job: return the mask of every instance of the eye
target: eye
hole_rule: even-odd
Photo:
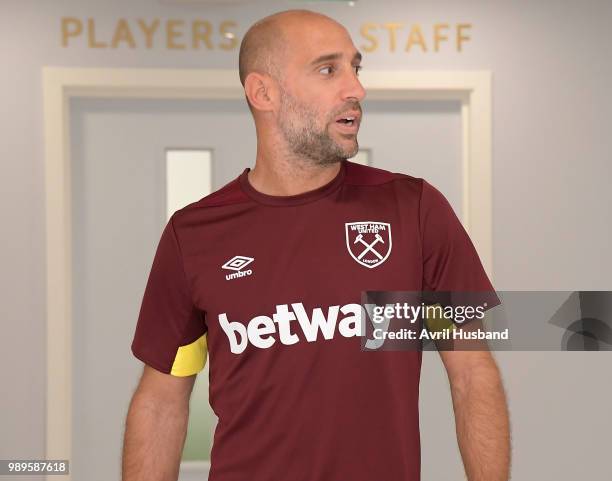
[[[356,70],[356,74],[359,75],[359,72],[364,68],[360,65],[358,65],[354,67]]]
[[[332,66],[327,66],[322,68],[318,71],[321,72],[324,70],[329,69],[331,74],[331,70],[335,70],[336,69]]]

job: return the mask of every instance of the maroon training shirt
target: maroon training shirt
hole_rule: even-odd
[[[420,450],[418,405],[421,352],[362,351],[354,320],[362,290],[436,290],[493,291],[492,287],[470,239],[443,194],[423,179],[343,161],[338,176],[322,187],[294,196],[271,196],[258,192],[248,183],[247,170],[223,188],[176,212],[163,230],[144,295],[132,348],[134,356],[163,373],[170,373],[179,347],[190,344],[207,332],[210,369],[210,403],[218,418],[211,456],[210,481],[418,481],[420,477]]]

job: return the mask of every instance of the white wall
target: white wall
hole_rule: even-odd
[[[607,184],[612,177],[610,128],[612,65],[610,58],[612,1],[454,1],[450,0],[378,1],[359,0],[356,7],[311,5],[345,23],[359,47],[366,42],[358,34],[362,22],[392,22],[419,23],[428,28],[435,22],[472,23],[471,38],[461,54],[448,47],[437,53],[390,53],[383,33],[379,50],[364,57],[366,69],[487,69],[493,71],[493,106],[494,282],[497,290],[612,289],[610,244],[612,194]],[[95,18],[102,38],[110,38],[104,27],[111,28],[119,18],[204,18],[216,25],[227,19],[237,20],[239,38],[253,21],[272,12],[295,6],[295,2],[257,2],[257,6],[209,7],[205,8],[168,6],[156,0],[123,2],[4,0],[0,5],[0,39],[2,67],[0,78],[0,215],[3,247],[0,251],[0,313],[3,324],[0,351],[2,375],[0,458],[44,457],[45,393],[45,299],[44,198],[41,66],[225,68],[236,67],[238,51],[170,51],[164,48],[117,49],[95,50],[79,46],[61,48],[60,17]],[[509,388],[517,433],[515,453],[521,475],[514,479],[529,479],[529,463],[550,463],[552,479],[574,479],[579,473],[598,480],[608,472],[606,448],[612,420],[603,413],[612,400],[612,389],[602,381],[610,378],[606,354],[574,353],[514,353],[500,357]]]

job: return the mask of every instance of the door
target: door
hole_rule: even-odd
[[[120,480],[120,461],[125,418],[130,398],[142,369],[142,364],[130,354],[130,346],[143,293],[157,243],[168,215],[168,205],[177,205],[177,189],[189,190],[197,199],[222,186],[254,163],[256,144],[254,124],[244,100],[72,99],[71,104],[71,147],[73,214],[73,446],[71,469],[75,480]],[[453,101],[369,101],[363,102],[364,118],[359,138],[362,150],[359,159],[374,166],[426,178],[445,194],[459,215],[461,203],[461,105]],[[440,439],[449,439],[455,444],[446,451],[447,461],[457,451],[452,417],[441,419],[440,412],[452,413],[446,380],[439,361],[424,353],[421,421],[429,438],[423,438],[423,479],[435,479],[435,463],[427,462],[440,454]],[[190,424],[181,479],[199,478],[206,467],[215,420],[207,401],[207,367],[197,378],[191,403]],[[168,174],[182,156],[174,154],[186,150],[195,152],[192,163],[196,177],[211,177],[194,183],[184,177]]]

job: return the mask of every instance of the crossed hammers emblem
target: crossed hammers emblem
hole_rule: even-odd
[[[367,242],[363,240],[363,234],[358,234],[354,241],[354,245],[359,242],[367,247],[358,255],[357,259],[361,260],[361,259],[366,253],[371,251],[377,256],[379,260],[384,259],[382,255],[373,248],[378,243],[384,243],[384,240],[379,233],[375,234],[375,239],[372,243],[368,244]]]

